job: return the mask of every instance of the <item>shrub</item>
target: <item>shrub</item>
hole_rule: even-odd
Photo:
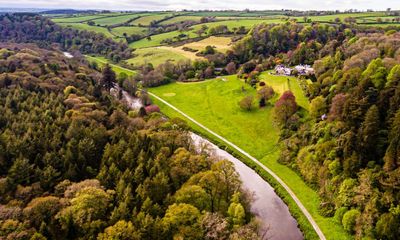
[[[156,105],[150,105],[145,107],[146,114],[149,114],[155,112],[160,112],[160,108]]]
[[[254,97],[250,95],[248,96],[246,96],[238,103],[240,107],[244,110],[250,111],[252,109],[253,105]]]
[[[400,233],[400,223],[399,218],[390,213],[385,213],[384,215],[383,213],[377,223],[376,227],[377,235],[382,239],[397,239]]]
[[[344,214],[348,211],[348,208],[346,207],[340,207],[342,208],[338,208],[335,213],[334,217],[337,222],[342,223],[343,218]]]
[[[350,233],[354,233],[355,228],[357,219],[360,215],[361,214],[359,210],[355,209],[352,209],[348,211],[343,215],[342,224],[345,230],[349,232]]]

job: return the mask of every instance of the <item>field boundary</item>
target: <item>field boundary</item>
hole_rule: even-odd
[[[288,193],[305,216],[310,223],[321,240],[326,240],[326,238],[322,231],[311,215],[295,194],[285,182],[278,176],[274,172],[248,153],[237,146],[223,137],[209,129],[205,126],[189,116],[177,108],[160,97],[150,92],[147,93],[182,115],[201,128],[222,141],[226,144],[234,149],[243,155],[251,160],[273,177]]]

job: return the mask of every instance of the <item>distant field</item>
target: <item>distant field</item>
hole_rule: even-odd
[[[318,21],[334,21],[335,18],[338,18],[342,20],[342,21],[346,18],[348,17],[361,18],[374,16],[375,17],[381,16],[385,16],[384,13],[372,12],[374,13],[355,13],[343,14],[329,15],[323,16],[309,17],[313,20]]]
[[[196,16],[211,16],[222,17],[226,16],[231,17],[229,16],[246,17],[250,17],[267,16],[280,15],[283,13],[280,11],[260,11],[254,12],[234,11],[206,11],[204,12],[194,12],[189,14],[189,15]]]
[[[147,48],[139,49],[135,50],[134,55],[138,55],[133,58],[129,59],[126,61],[128,64],[137,65],[142,65],[147,63],[151,63],[155,66],[168,61],[173,62],[178,62],[182,60],[188,60],[188,58],[181,54],[176,51],[171,50],[173,49],[168,49],[156,47],[152,48]]]
[[[357,19],[357,23],[363,22],[362,21],[362,19],[367,18],[372,18],[370,17],[376,18],[386,16],[385,13],[381,12],[369,12],[365,13],[345,13],[329,15],[315,16],[309,16],[308,18],[312,20],[312,21],[321,22],[334,22],[336,18],[340,19],[343,22],[345,18],[347,18],[352,17]],[[303,21],[304,17],[296,17],[297,20],[301,22]]]
[[[278,23],[283,21],[276,19],[271,20],[259,19],[253,19],[255,20],[248,19],[243,20],[235,20],[221,21],[202,24],[194,25],[191,30],[183,32],[175,31],[160,34],[151,36],[151,40],[144,39],[131,43],[130,46],[134,48],[140,48],[157,46],[162,45],[160,42],[168,38],[172,39],[182,33],[186,34],[188,38],[192,38],[197,37],[196,31],[204,25],[208,26],[209,28],[214,27],[220,25],[226,25],[230,29],[237,27],[243,26],[247,28],[250,28],[257,24],[262,23]]]
[[[98,18],[105,17],[105,15],[96,14],[94,15],[90,15],[74,17],[56,18],[52,18],[52,22],[53,21],[57,23],[78,23],[87,21]]]
[[[187,47],[198,50],[200,51],[205,49],[206,46],[211,46],[215,47],[215,49],[221,52],[225,52],[231,47],[230,45],[232,41],[231,38],[227,37],[218,37],[213,36],[209,37],[200,41],[189,43],[182,46],[183,47]]]
[[[95,23],[100,25],[103,26],[107,26],[116,24],[120,24],[126,22],[131,19],[144,15],[145,14],[130,14],[126,15],[114,16],[106,18],[102,18],[94,20]]]
[[[132,70],[126,69],[117,65],[109,63],[109,62],[110,61],[103,57],[96,57],[85,55],[86,59],[90,62],[95,62],[101,67],[108,63],[113,69],[116,73],[117,74],[124,73],[128,75],[128,76],[132,76],[136,74],[136,72]]]
[[[161,46],[157,47],[153,47],[153,49],[163,49],[171,51],[175,53],[183,56],[188,59],[192,60],[201,59],[205,59],[202,57],[198,56],[197,57],[195,52],[186,51],[182,49],[182,46],[176,47],[164,46]]]
[[[140,24],[144,26],[148,26],[153,21],[158,21],[166,17],[166,16],[170,16],[173,14],[167,13],[162,13],[158,14],[154,14],[142,17],[132,22],[131,25],[138,25]]]
[[[159,24],[163,25],[167,25],[171,24],[178,23],[185,21],[193,21],[200,22],[201,16],[179,16],[163,21]]]
[[[112,28],[111,31],[114,34],[118,36],[123,36],[124,33],[128,34],[128,36],[134,34],[139,34],[143,35],[143,34],[147,33],[147,28],[141,27],[129,26],[126,26],[122,27]]]
[[[113,38],[115,38],[115,36],[110,33],[106,28],[102,27],[94,26],[90,26],[86,24],[82,23],[60,23],[58,24],[65,27],[69,27],[74,28],[80,30],[95,31],[93,32],[101,33],[108,37]]]

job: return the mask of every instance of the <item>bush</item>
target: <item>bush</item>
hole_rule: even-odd
[[[350,233],[354,233],[355,228],[357,219],[360,215],[361,214],[359,210],[357,209],[352,209],[348,211],[343,215],[342,224],[345,230],[349,232]]]
[[[338,208],[335,213],[334,217],[337,222],[342,223],[343,218],[344,214],[348,211],[348,208],[346,207],[340,207],[342,208]]]
[[[150,106],[146,106],[145,109],[146,113],[149,114],[155,112],[160,112],[160,108],[156,105],[148,105]]]
[[[240,107],[244,110],[250,111],[252,109],[253,105],[254,97],[250,95],[245,97],[238,103]]]
[[[398,237],[400,233],[400,223],[399,218],[390,213],[384,213],[386,214],[382,214],[376,225],[376,229],[378,236],[382,239],[398,239]]]

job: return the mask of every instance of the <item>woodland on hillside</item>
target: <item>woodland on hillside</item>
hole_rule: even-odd
[[[106,239],[123,230],[128,238],[159,239],[178,237],[193,239],[255,239],[256,228],[249,213],[249,199],[239,189],[240,183],[231,165],[224,161],[216,162],[208,157],[192,152],[185,130],[187,126],[177,119],[166,120],[156,113],[141,118],[113,99],[104,87],[101,74],[82,60],[67,60],[51,49],[54,42],[62,48],[103,55],[117,62],[131,55],[124,45],[90,32],[62,28],[45,18],[33,15],[6,15],[0,17],[0,27],[1,41],[36,43],[40,48],[15,44],[3,45],[0,51],[0,110],[0,191],[0,236],[6,236],[10,239],[79,238],[93,238]],[[225,53],[211,52],[204,57],[208,60],[182,62],[174,64],[168,62],[155,67],[151,64],[144,64],[133,81],[145,87],[152,87],[176,81],[199,80],[225,74],[236,74],[247,83],[255,87],[262,72],[280,64],[313,64],[315,75],[299,76],[299,82],[310,101],[309,112],[299,107],[293,94],[289,91],[280,96],[275,105],[275,119],[281,130],[281,152],[280,161],[298,172],[321,196],[319,214],[332,217],[358,239],[398,239],[400,231],[400,35],[397,29],[358,26],[350,23],[327,24],[313,23],[305,25],[294,22],[280,24],[259,24]]]
[[[232,163],[195,152],[192,147],[185,123],[178,119],[167,120],[157,113],[140,117],[137,112],[131,111],[112,97],[109,93],[104,75],[88,67],[87,63],[78,59],[67,59],[59,51],[42,49],[32,44],[21,44],[9,43],[0,45],[0,161],[0,239],[177,239],[258,239],[258,226],[249,211],[251,197],[241,190],[241,183]]]

